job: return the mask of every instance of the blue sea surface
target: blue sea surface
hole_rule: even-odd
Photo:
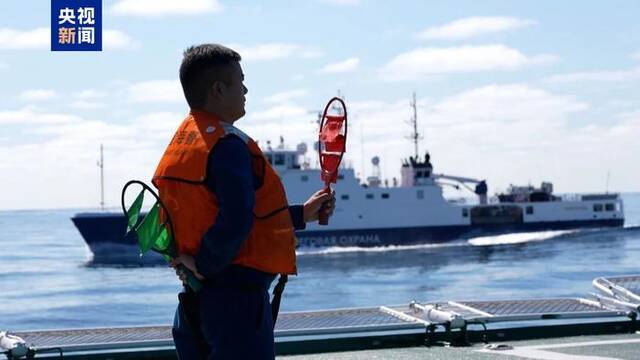
[[[586,296],[592,289],[591,280],[600,275],[640,274],[640,193],[624,194],[626,223],[624,228],[528,233],[478,238],[439,245],[361,249],[327,249],[300,253],[298,259],[299,275],[291,278],[285,291],[282,306],[282,311],[385,305],[430,300],[506,299],[539,297]],[[90,251],[70,220],[75,210],[41,210],[35,211],[4,211],[0,213],[0,330],[24,330],[170,324],[177,304],[177,294],[181,286],[172,269],[165,266],[148,267],[94,264]]]

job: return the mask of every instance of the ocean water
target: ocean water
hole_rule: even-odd
[[[625,228],[570,231],[552,231],[484,237],[440,245],[375,248],[371,249],[339,248],[300,252],[298,259],[299,275],[291,278],[285,291],[282,306],[282,311],[402,304],[415,300],[511,299],[536,297],[585,296],[592,290],[591,280],[600,275],[640,274],[640,193],[624,194],[626,222]],[[49,210],[45,211],[0,211],[0,330],[17,330],[169,324],[172,320],[180,284],[172,269],[165,266],[141,267],[93,264],[91,253],[70,220],[75,210]]]

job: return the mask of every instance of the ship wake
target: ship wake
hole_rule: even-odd
[[[467,241],[471,246],[486,246],[501,245],[516,244],[532,242],[543,241],[573,233],[579,230],[560,230],[556,231],[551,231],[531,232],[507,234],[491,236],[487,236],[472,238]]]
[[[305,255],[333,254],[338,253],[365,252],[380,252],[401,251],[421,249],[442,248],[464,246],[468,245],[464,242],[452,242],[448,243],[426,244],[404,245],[391,245],[387,246],[365,247],[351,246],[353,247],[342,247],[336,246],[332,247],[310,248],[300,248],[295,251],[298,256]]]

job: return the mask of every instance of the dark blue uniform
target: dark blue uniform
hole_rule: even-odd
[[[200,249],[195,259],[198,272],[207,278],[201,291],[197,294],[180,294],[181,301],[176,311],[172,332],[178,356],[181,360],[204,359],[274,359],[273,323],[268,290],[276,276],[253,269],[231,264],[251,231],[253,220],[253,209],[255,202],[255,192],[258,182],[253,175],[249,150],[245,143],[235,135],[229,135],[219,140],[209,158],[206,185],[217,197],[219,210],[215,223],[203,237]],[[289,208],[294,227],[298,229],[304,229],[303,206],[297,205]],[[194,318],[185,316],[186,311],[192,312],[199,320],[199,324],[189,324],[187,320]],[[202,338],[191,332],[192,326],[200,327]]]

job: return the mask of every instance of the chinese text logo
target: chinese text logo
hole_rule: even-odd
[[[51,51],[102,51],[102,17],[101,0],[51,0]]]

